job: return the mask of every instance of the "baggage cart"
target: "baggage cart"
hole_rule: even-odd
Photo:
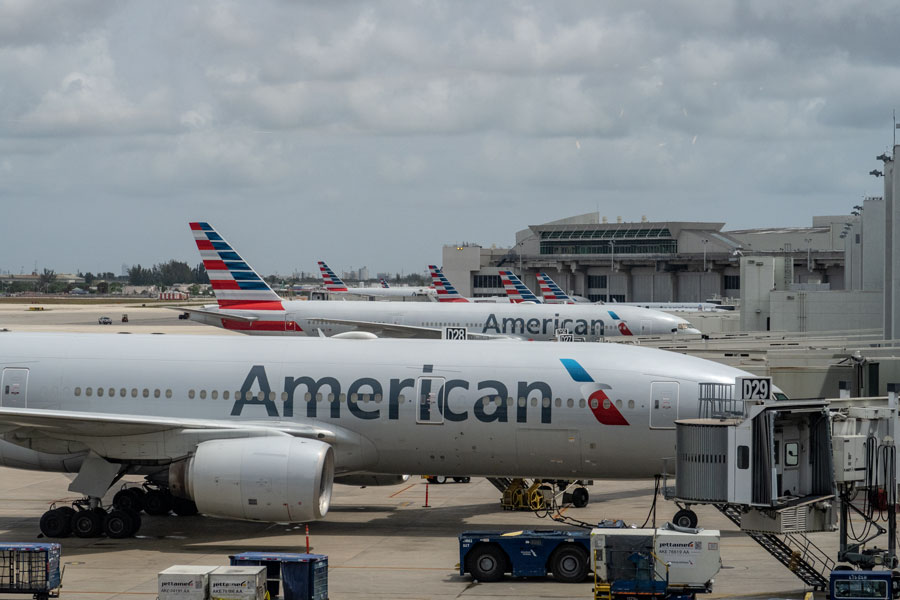
[[[62,579],[61,564],[61,545],[57,543],[5,543],[0,543],[0,593],[15,594],[31,594],[35,600],[44,600],[59,597]]]

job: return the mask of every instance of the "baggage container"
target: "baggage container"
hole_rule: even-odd
[[[600,581],[613,582],[639,579],[638,564],[634,559],[635,554],[643,554],[652,559],[651,572],[659,574],[667,573],[667,580],[670,588],[682,587],[697,592],[710,591],[714,577],[721,568],[719,545],[720,535],[719,530],[697,530],[691,533],[665,528],[652,529],[595,529],[589,534],[595,573]]]
[[[176,565],[168,568],[158,574],[158,600],[207,600],[209,596],[209,575],[219,567],[215,566],[189,565]]]
[[[57,543],[0,543],[0,593],[31,593],[36,598],[44,599],[58,596],[62,578],[60,567],[61,545]]]
[[[280,585],[284,588],[284,600],[328,600],[328,559],[326,555],[298,553],[247,552],[229,557],[232,565],[258,565],[267,567],[267,589],[272,598],[278,597]]]
[[[267,570],[265,566],[220,566],[209,574],[209,600],[264,600],[266,592],[266,576]]]

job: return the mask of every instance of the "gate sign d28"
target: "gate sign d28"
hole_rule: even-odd
[[[443,328],[443,339],[448,340],[467,340],[467,329],[464,327],[455,327],[449,326]]]
[[[772,393],[772,381],[771,377],[738,377],[736,380],[736,399],[741,400],[770,400]]]

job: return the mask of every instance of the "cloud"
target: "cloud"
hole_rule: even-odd
[[[336,263],[359,264],[360,247],[376,268],[412,270],[422,257],[401,248],[422,247],[437,261],[442,241],[505,242],[518,227],[597,209],[634,217],[724,220],[731,226],[808,224],[813,214],[841,213],[862,193],[880,194],[880,182],[866,175],[891,137],[890,113],[900,92],[900,72],[891,50],[900,16],[888,0],[797,1],[677,0],[670,2],[460,3],[432,0],[391,3],[354,2],[140,2],[0,0],[0,194],[29,202],[13,204],[22,231],[36,230],[47,213],[77,224],[84,210],[108,215],[110,228],[133,227],[120,207],[154,212],[141,226],[159,228],[189,213],[208,213],[236,230],[250,229],[247,212],[277,217],[271,232],[260,226],[249,243],[258,256],[273,256],[272,268],[288,272],[300,259],[300,247],[331,249]],[[32,265],[33,241],[16,230],[7,240],[5,261]],[[59,246],[46,248],[48,258],[79,245],[78,236],[59,226]],[[146,243],[143,264],[166,259],[178,232],[161,248]],[[335,243],[332,229],[321,222],[364,245]],[[97,262],[109,260],[102,248],[84,251]],[[118,270],[118,261],[90,268]],[[381,245],[386,236],[407,244]]]

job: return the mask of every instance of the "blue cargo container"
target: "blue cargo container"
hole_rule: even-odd
[[[34,598],[42,600],[53,597],[58,597],[61,584],[60,560],[61,552],[61,545],[57,543],[0,543],[0,593],[11,593],[32,594]]]
[[[230,556],[232,566],[267,566],[267,588],[271,597],[276,598],[279,592],[279,582],[284,589],[283,600],[328,600],[328,558],[324,555],[299,553],[247,552]]]

